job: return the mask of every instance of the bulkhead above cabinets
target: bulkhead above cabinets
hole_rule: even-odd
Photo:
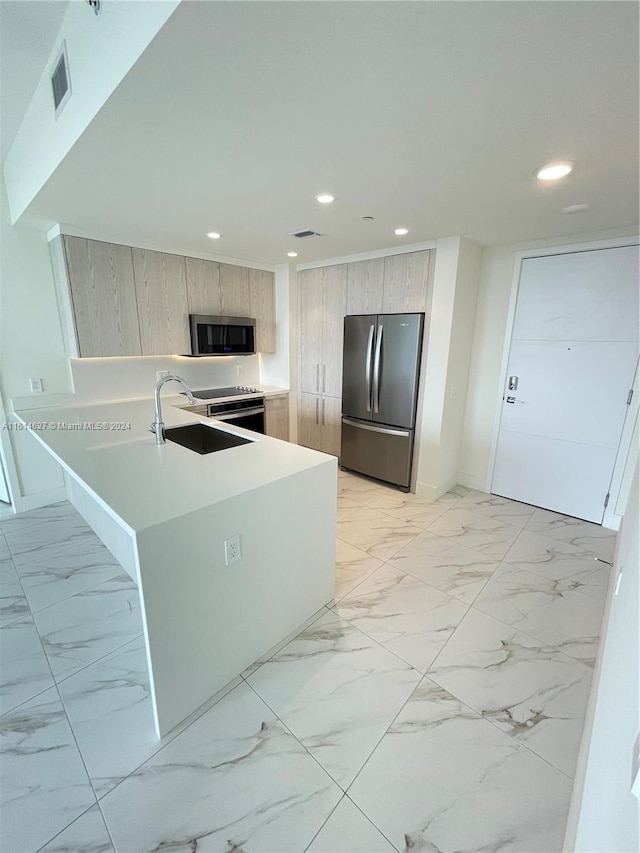
[[[273,272],[70,236],[60,236],[51,241],[51,254],[59,297],[72,314],[74,328],[68,342],[69,353],[84,357],[186,354],[190,352],[189,313],[255,317],[257,352],[276,352],[274,276]]]

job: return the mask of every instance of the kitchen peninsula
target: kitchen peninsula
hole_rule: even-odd
[[[298,627],[332,598],[335,549],[335,503],[337,460],[322,453],[195,415],[186,409],[184,396],[168,395],[162,399],[166,427],[201,422],[251,440],[241,446],[203,455],[169,441],[159,446],[149,428],[153,415],[152,398],[16,411],[17,418],[64,468],[68,498],[138,584],[157,735],[165,735],[243,670]],[[240,559],[226,565],[225,540],[239,536]]]

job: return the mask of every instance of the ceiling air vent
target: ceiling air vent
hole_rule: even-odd
[[[302,239],[319,236],[323,236],[317,232],[307,229],[306,229],[293,233],[289,235],[297,238]]]
[[[55,113],[56,118],[57,118],[71,95],[71,86],[68,68],[68,62],[66,50],[66,44],[63,42],[61,49],[56,60],[51,78]]]

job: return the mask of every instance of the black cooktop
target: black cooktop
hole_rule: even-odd
[[[193,396],[198,399],[212,399],[258,393],[258,389],[248,386],[236,387],[238,386],[230,386],[232,387],[217,388],[205,390],[193,391]]]

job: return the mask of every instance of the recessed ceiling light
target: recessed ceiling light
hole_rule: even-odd
[[[590,205],[586,203],[576,204],[570,205],[566,207],[562,210],[562,214],[571,215],[582,213],[587,211],[590,209]]]
[[[207,236],[212,239],[220,239],[221,235],[220,233],[214,232],[211,232],[207,233]]]
[[[289,257],[293,258],[298,256],[298,253],[293,251],[287,253],[288,257]]]
[[[335,199],[335,197],[329,194],[320,194],[316,196],[316,199],[319,203],[326,204],[332,203]]]
[[[538,180],[545,181],[556,180],[566,176],[573,170],[574,164],[570,161],[553,161],[537,168],[534,173]]]
[[[394,230],[394,234],[398,236],[403,236],[407,234],[408,234],[408,229],[404,228],[397,228]]]

